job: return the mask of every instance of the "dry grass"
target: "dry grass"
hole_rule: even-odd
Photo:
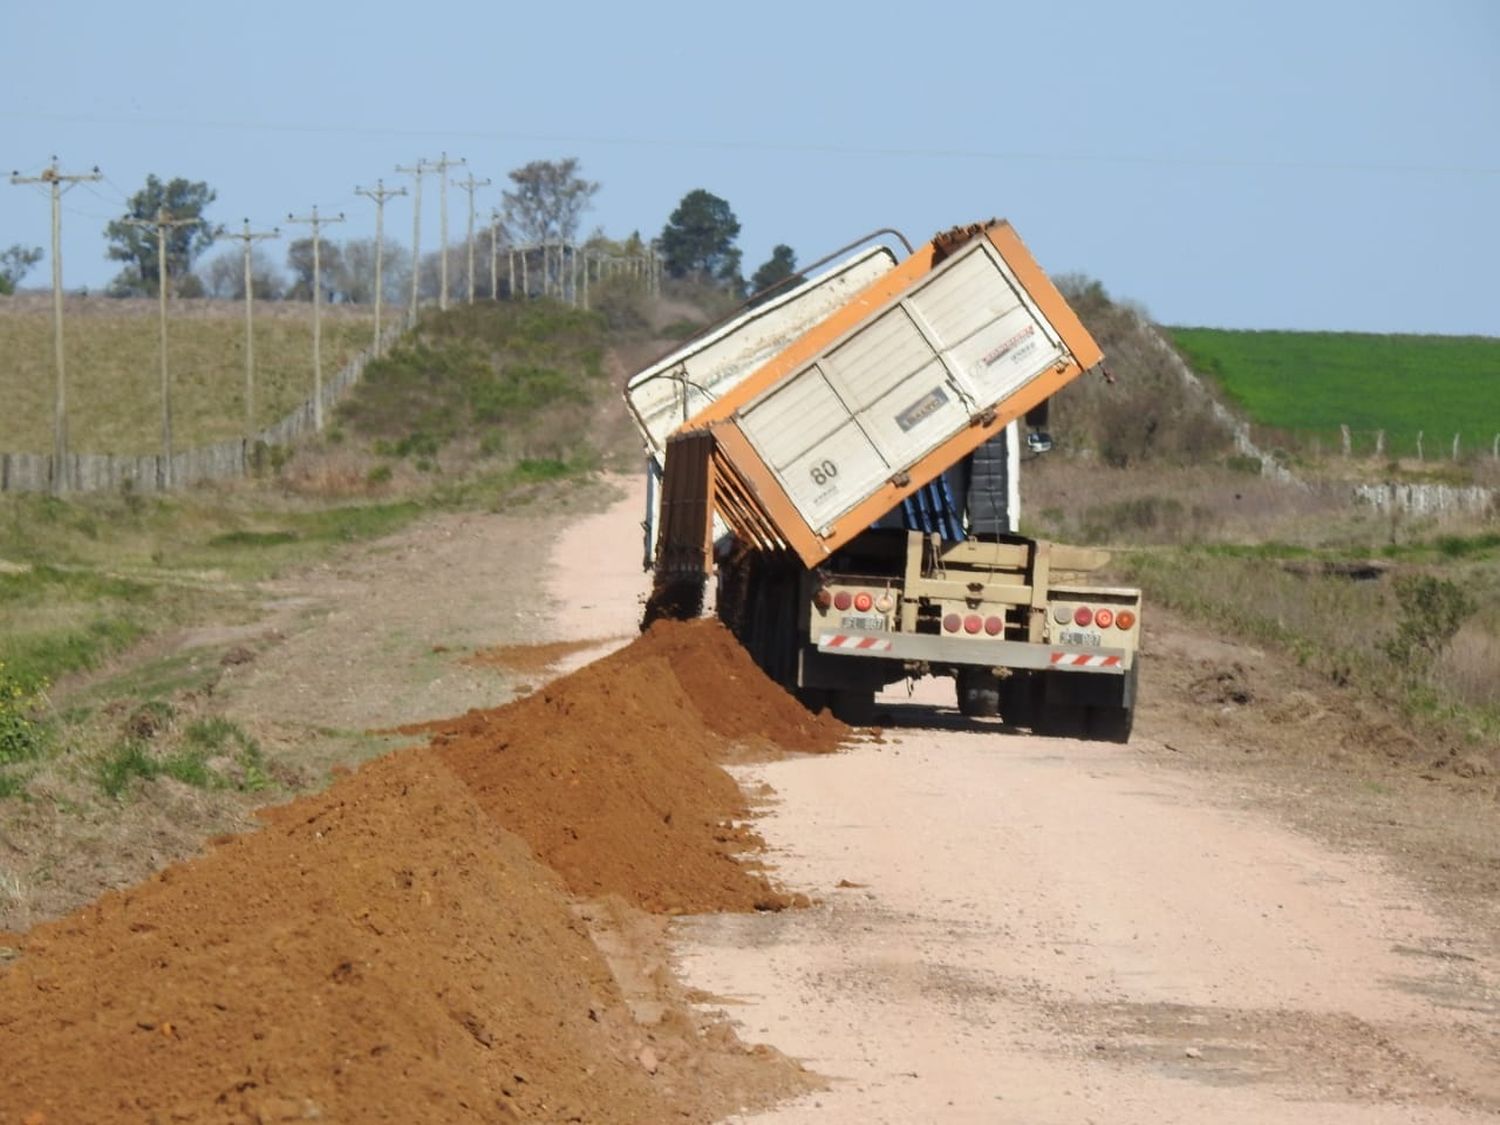
[[[1118,544],[1123,546],[1276,541],[1311,546],[1380,541],[1390,535],[1390,520],[1368,508],[1352,505],[1348,486],[1331,483],[1302,488],[1216,466],[1115,469],[1091,461],[1047,456],[1027,462],[1023,470],[1023,527],[1030,533],[1069,542]]]
[[[1023,486],[1023,525],[1030,534],[1067,541],[1107,544],[1115,549],[1118,576],[1145,589],[1148,604],[1179,609],[1221,635],[1279,648],[1341,687],[1366,693],[1470,740],[1500,748],[1500,548],[1493,523],[1460,516],[1442,520],[1383,516],[1353,500],[1349,485],[1334,481],[1299,487],[1214,467],[1110,469],[1090,461],[1045,458],[1028,463]],[[1394,583],[1403,574],[1426,574],[1455,583],[1478,607],[1430,667],[1407,667],[1387,650],[1402,615]],[[1378,580],[1358,581],[1322,571],[1322,564],[1374,559],[1386,572]]]
[[[152,453],[160,446],[160,397],[157,304],[150,300],[69,297],[64,312],[71,449],[79,452]],[[174,438],[178,448],[238,437],[243,432],[244,307],[236,301],[178,300],[169,309],[168,354],[173,383]],[[11,452],[51,451],[54,372],[49,303],[33,296],[0,299],[0,398],[7,406],[0,418],[0,449]],[[256,306],[257,425],[268,426],[311,395],[312,383],[312,324],[309,304],[263,302]],[[363,307],[326,308],[323,325],[323,371],[329,378],[370,343],[372,311]]]

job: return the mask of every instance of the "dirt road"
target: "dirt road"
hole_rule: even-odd
[[[1500,995],[1490,938],[1427,905],[1413,884],[1376,853],[1352,854],[1295,831],[1266,808],[1252,778],[1173,768],[1159,741],[1161,712],[1178,704],[1163,690],[1147,693],[1145,731],[1127,748],[1010,734],[959,719],[943,683],[883,697],[898,730],[835,756],[782,760],[738,770],[746,789],[769,794],[761,827],[783,882],[822,901],[805,912],[693,917],[677,924],[685,982],[718,998],[748,1041],[767,1041],[832,1079],[833,1087],[767,1115],[769,1121],[1258,1122],[1442,1122],[1485,1118],[1500,1109]],[[574,542],[634,551],[634,512],[630,500],[578,527]],[[624,573],[564,583],[589,589],[639,580]]]
[[[1465,936],[1427,911],[1372,858],[1338,855],[1130,753],[1073,742],[952,731],[909,731],[885,746],[865,746],[832,759],[775,763],[748,771],[745,781],[770,785],[777,793],[764,829],[785,880],[824,899],[816,909],[777,917],[700,918],[684,925],[683,966],[690,983],[725,998],[749,1037],[761,1036],[837,1080],[834,1089],[769,1116],[776,1121],[1258,1122],[1457,1121],[1500,1105],[1496,1044],[1479,1030],[1498,1013],[1494,979],[1468,956]]]

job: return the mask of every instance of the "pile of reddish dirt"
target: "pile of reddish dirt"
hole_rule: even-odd
[[[797,903],[739,858],[762,847],[759,838],[744,823],[750,812],[736,783],[721,766],[726,740],[803,752],[832,750],[849,730],[828,716],[812,716],[787,693],[766,679],[721,624],[701,620],[684,623],[660,621],[633,644],[506,707],[409,729],[432,734],[434,749],[496,819],[528,841],[541,859],[561,874],[573,892],[589,897],[613,893],[646,910],[666,913],[783,908]]]
[[[649,1027],[636,1023],[615,978],[574,913],[562,883],[585,894],[613,891],[653,909],[745,909],[787,901],[731,857],[755,839],[724,824],[746,814],[737,788],[715,761],[717,729],[748,737],[797,728],[792,701],[739,668],[747,710],[684,685],[739,661],[724,630],[697,623],[662,626],[631,647],[511,707],[467,716],[439,733],[436,750],[398,751],[342,779],[326,792],[265,813],[266,827],[19,938],[20,957],[0,971],[0,1121],[485,1121],[517,1119],[600,1121],[706,1120],[807,1087],[808,1078],[785,1060],[745,1052],[722,1025],[709,1026],[680,1006]],[[823,719],[804,730],[800,749],[828,745],[838,729]]]

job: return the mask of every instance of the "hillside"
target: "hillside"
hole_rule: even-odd
[[[1167,330],[1171,339],[1195,369],[1218,383],[1230,400],[1246,411],[1254,422],[1308,442],[1317,439],[1327,451],[1339,448],[1341,424],[1351,428],[1355,453],[1373,453],[1376,431],[1385,430],[1385,452],[1397,458],[1417,455],[1417,433],[1423,431],[1426,456],[1450,456],[1453,434],[1461,434],[1462,449],[1487,452],[1500,428],[1500,338],[1314,332],[1252,331],[1178,327]]]
[[[158,306],[154,300],[69,296],[64,311],[70,442],[73,451],[126,454],[155,452],[159,447],[161,413]],[[168,351],[176,445],[180,448],[239,437],[244,431],[244,310],[238,301],[178,300],[169,308]],[[0,299],[0,398],[7,406],[0,418],[0,451],[43,452],[51,450],[54,368],[50,301],[34,294]],[[313,382],[312,311],[306,303],[262,302],[255,306],[255,354],[257,374],[257,425],[270,425],[310,396]],[[325,308],[322,333],[323,375],[330,376],[371,343],[372,310],[364,305]]]

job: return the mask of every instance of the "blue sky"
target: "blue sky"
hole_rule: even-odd
[[[586,222],[616,235],[657,232],[682,194],[700,186],[728,199],[740,219],[747,273],[786,241],[805,262],[876,226],[895,225],[917,240],[951,224],[997,215],[1010,218],[1049,271],[1086,271],[1168,324],[1500,334],[1500,4],[1490,0],[1223,3],[827,4],[366,4],[37,4],[0,0],[0,39],[7,43],[7,96],[0,108],[0,168],[34,174],[57,152],[66,171],[98,165],[109,179],[70,192],[64,210],[66,284],[102,287],[118,266],[105,260],[102,228],[150,173],[206,180],[219,191],[211,218],[268,226],[311,205],[350,216],[334,237],[371,234],[374,209],[352,189],[445,149],[497,184],[479,195],[485,210],[496,203],[505,172],[533,159],[576,155],[603,187]],[[48,205],[38,189],[0,183],[0,243],[48,244]],[[437,200],[430,180],[424,203],[424,248],[436,246]],[[410,200],[388,207],[388,233],[409,236]],[[450,190],[450,235],[461,238],[464,193]],[[45,262],[27,282],[45,282]]]

